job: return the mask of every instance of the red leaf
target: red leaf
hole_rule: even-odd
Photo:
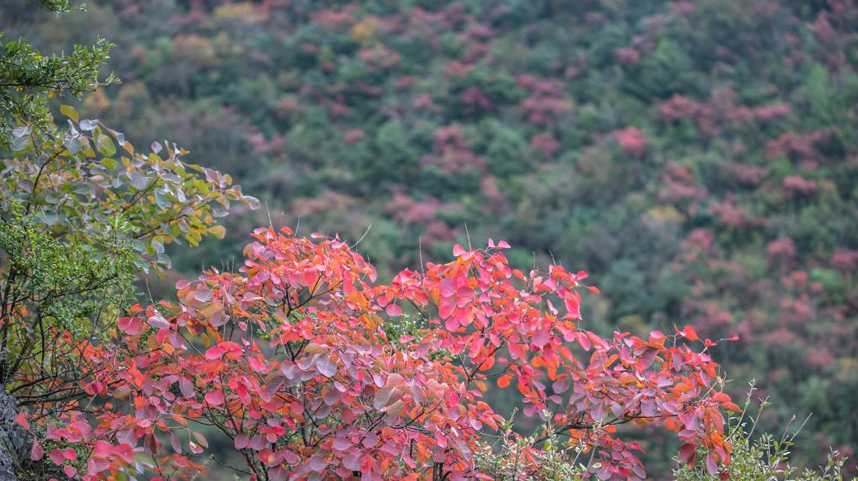
[[[693,466],[695,461],[696,455],[696,447],[691,444],[684,444],[680,447],[679,454],[679,459],[683,462],[689,466]]]
[[[84,358],[106,368],[83,386],[107,397],[116,379],[127,414],[93,405],[94,417],[73,417],[48,431],[53,446],[84,445],[93,451],[85,463],[93,477],[106,476],[134,460],[132,446],[107,442],[130,441],[157,456],[160,442],[171,442],[170,468],[187,468],[189,478],[196,469],[175,431],[187,432],[191,453],[201,453],[208,443],[204,435],[187,430],[190,423],[222,410],[237,414],[233,443],[236,450],[251,450],[275,481],[312,472],[357,471],[367,480],[400,479],[431,463],[444,463],[453,479],[462,479],[468,466],[461,454],[474,447],[475,431],[498,428],[501,418],[484,396],[488,375],[480,374],[468,384],[468,373],[503,371],[494,381],[501,390],[516,384],[522,410],[530,417],[562,405],[569,408],[557,414],[559,426],[581,419],[601,420],[640,413],[680,434],[680,460],[693,464],[697,446],[715,445],[707,464],[729,464],[729,445],[712,427],[723,425],[722,410],[736,407],[728,396],[713,389],[717,365],[708,355],[682,346],[666,347],[665,335],[657,332],[639,337],[621,331],[605,338],[578,328],[584,275],[555,265],[526,274],[511,267],[504,255],[490,249],[510,247],[506,242],[489,243],[489,253],[454,246],[455,260],[444,264],[427,263],[418,271],[404,270],[387,285],[375,284],[375,269],[339,238],[306,239],[264,228],[254,232],[255,241],[245,249],[245,268],[237,272],[207,271],[200,280],[179,285],[178,304],[162,303],[165,319],[151,305],[144,315],[117,320],[127,352],[111,353],[103,346],[84,345]],[[645,478],[637,443],[627,442],[614,426],[604,428],[605,465],[591,474],[608,479]],[[418,334],[389,344],[383,321],[401,315],[405,302],[428,315]],[[313,419],[332,436],[310,451],[289,433]],[[235,317],[234,330],[212,330],[223,308]],[[379,425],[369,431],[359,427],[368,408],[378,416]],[[74,460],[75,451],[51,451],[51,459],[64,465]],[[692,327],[686,326],[674,332],[689,343],[700,339]],[[539,451],[535,448],[522,451],[522,463],[538,464]],[[413,417],[419,431],[390,429]],[[202,355],[189,342],[212,342]],[[154,334],[145,342],[131,336],[145,332]],[[438,406],[430,415],[418,415],[427,406]],[[106,435],[103,427],[125,425]],[[147,316],[160,331],[145,326]],[[34,445],[31,456],[45,456]],[[570,436],[589,436],[576,428]],[[176,422],[174,432],[161,431]]]
[[[686,325],[683,330],[684,337],[690,341],[695,342],[700,340],[699,336],[694,328],[690,325]]]
[[[494,365],[496,361],[496,360],[495,356],[488,356],[483,362],[480,366],[479,371],[487,371],[491,369]]]
[[[208,349],[205,354],[205,359],[210,360],[218,360],[226,354],[240,353],[242,350],[241,346],[237,343],[226,341],[227,342],[222,342]]]
[[[712,399],[717,402],[722,403],[729,402],[731,401],[731,397],[727,394],[723,392],[717,392],[712,395]]]
[[[120,317],[117,321],[117,325],[120,330],[125,333],[131,336],[136,336],[142,333],[145,327],[144,322],[140,318],[134,317]]]
[[[479,335],[475,335],[471,341],[468,354],[471,359],[476,358],[479,354],[483,347],[483,339]]]

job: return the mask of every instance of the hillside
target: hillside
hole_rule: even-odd
[[[858,4],[851,0],[541,0],[288,1],[142,0],[89,1],[89,13],[65,16],[61,23],[30,9],[25,0],[10,0],[1,21],[7,37],[25,34],[46,51],[94,41],[96,32],[117,44],[111,65],[123,83],[84,98],[82,110],[133,133],[135,143],[167,138],[188,147],[195,161],[231,173],[247,192],[263,199],[267,209],[230,217],[229,243],[211,243],[192,256],[175,255],[179,272],[232,262],[252,225],[273,223],[307,231],[338,232],[383,270],[446,257],[454,241],[482,246],[487,238],[504,238],[516,247],[509,256],[519,267],[556,261],[588,272],[604,293],[588,299],[587,321],[606,333],[615,327],[635,332],[690,323],[712,338],[740,337],[714,353],[739,394],[752,378],[774,404],[763,424],[780,433],[794,414],[800,420],[813,412],[802,433],[801,459],[834,446],[854,458],[858,434],[858,232]]]

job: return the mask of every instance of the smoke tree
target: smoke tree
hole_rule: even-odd
[[[246,259],[239,272],[208,271],[195,281],[177,283],[177,301],[132,307],[117,323],[114,341],[99,345],[84,342],[74,353],[95,367],[92,379],[82,386],[90,398],[67,403],[60,422],[23,421],[35,432],[46,433],[33,445],[33,457],[46,455],[62,469],[85,480],[128,479],[147,473],[154,480],[190,479],[204,468],[194,460],[208,444],[200,426],[214,427],[230,439],[252,480],[434,480],[496,479],[475,459],[506,422],[483,398],[492,381],[499,389],[517,389],[523,414],[540,418],[544,425],[529,436],[514,469],[502,479],[526,479],[538,471],[547,439],[562,438],[583,454],[580,475],[602,479],[644,479],[636,443],[623,441],[620,424],[659,424],[676,433],[682,443],[679,456],[691,464],[700,455],[714,476],[730,461],[731,446],[724,438],[722,411],[739,409],[723,391],[717,365],[706,352],[715,342],[700,339],[690,326],[668,334],[654,331],[644,338],[617,331],[607,338],[581,327],[580,303],[586,273],[573,273],[558,265],[526,273],[511,267],[504,253],[507,243],[490,241],[484,250],[454,249],[455,259],[445,264],[429,264],[420,272],[404,269],[388,284],[378,284],[374,267],[338,238],[295,237],[289,229],[259,228],[244,251]]]

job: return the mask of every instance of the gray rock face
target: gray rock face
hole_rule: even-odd
[[[16,468],[20,460],[28,460],[28,453],[32,442],[28,433],[19,427],[14,421],[17,414],[17,404],[15,399],[0,388],[0,481],[17,481]]]

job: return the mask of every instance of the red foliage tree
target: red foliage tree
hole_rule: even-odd
[[[287,229],[260,228],[245,250],[246,261],[238,273],[208,272],[195,281],[178,283],[178,302],[131,308],[128,316],[119,319],[116,345],[81,347],[82,358],[98,367],[94,378],[84,387],[93,399],[62,406],[64,425],[42,426],[35,410],[20,423],[44,436],[32,447],[33,458],[47,456],[69,474],[87,480],[118,479],[118,472],[145,469],[154,473],[152,480],[183,479],[202,469],[183,453],[200,454],[208,441],[192,427],[202,424],[219,428],[244,458],[253,480],[357,479],[368,480],[441,480],[492,479],[479,471],[474,459],[484,434],[498,429],[503,420],[483,398],[490,378],[501,388],[516,386],[524,412],[550,422],[552,432],[538,431],[524,453],[523,476],[548,434],[566,435],[594,460],[589,473],[601,479],[642,479],[645,475],[635,443],[622,441],[617,425],[659,423],[676,432],[683,443],[679,456],[689,462],[704,451],[713,474],[730,459],[731,446],[724,439],[721,409],[738,409],[723,392],[716,365],[706,352],[715,343],[700,339],[691,326],[667,335],[654,330],[646,339],[617,331],[608,339],[581,327],[580,301],[586,272],[572,273],[557,265],[527,274],[510,266],[503,252],[509,245],[490,241],[485,251],[454,247],[455,260],[445,264],[427,264],[424,272],[402,270],[388,285],[378,284],[374,267],[338,239],[296,237]]]

